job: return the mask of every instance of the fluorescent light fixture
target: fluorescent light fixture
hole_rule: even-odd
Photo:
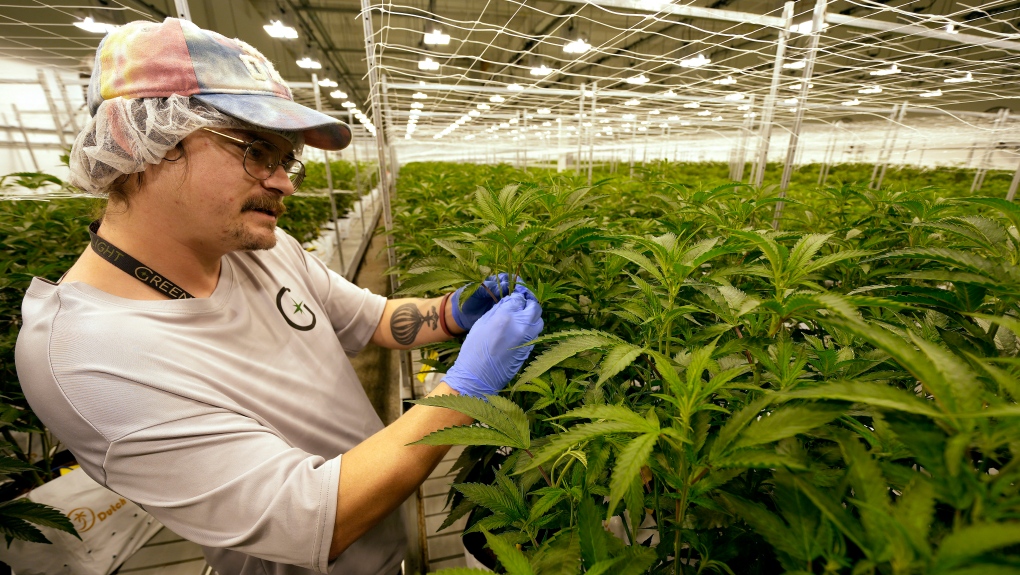
[[[482,110],[489,110],[490,108],[489,104],[484,103],[480,103],[476,105],[477,109]]]
[[[740,93],[733,93],[726,95],[724,99],[727,101],[741,101],[745,99],[744,95]]]
[[[805,68],[806,64],[806,60],[800,60],[789,62],[784,63],[782,66],[783,69],[801,69]]]
[[[497,103],[501,103],[505,101],[505,98],[497,94],[490,97],[490,102]]]
[[[424,34],[424,43],[428,45],[447,45],[450,41],[450,36],[441,32],[441,31],[437,29],[432,31],[434,32]]]
[[[564,45],[563,50],[565,53],[576,54],[583,54],[592,48],[584,39],[578,39]]]
[[[654,110],[648,111],[649,115],[656,115],[660,114],[660,110],[656,109],[652,109]]]
[[[356,108],[356,104],[352,102],[348,101],[346,101],[342,103],[342,107],[349,109]]]
[[[428,98],[427,94],[426,94],[422,92],[417,92],[412,95],[413,100],[414,99],[426,99]]]
[[[935,90],[923,92],[918,96],[926,98],[934,97],[943,96],[941,89],[935,89]]]
[[[704,55],[699,53],[696,57],[691,58],[683,59],[679,61],[679,65],[683,68],[698,68],[711,63],[710,59],[704,57]]]
[[[683,104],[683,108],[696,109],[700,107],[700,104],[697,102],[690,102]]]
[[[524,89],[520,84],[514,83],[512,83],[507,86],[508,91],[521,91]]]
[[[476,110],[472,110],[468,112],[468,115],[471,117],[479,117],[481,113]]]
[[[538,67],[534,67],[530,69],[530,74],[534,76],[547,76],[554,73],[558,71],[557,69],[552,69],[543,64]]]
[[[606,108],[602,107],[598,108],[596,108],[595,111],[596,114],[603,114],[607,112]]]
[[[321,63],[308,57],[305,57],[296,61],[298,66],[304,69],[321,69],[322,67]]]
[[[663,128],[667,128],[669,125],[666,123],[661,123],[657,125],[659,126],[657,127]]]
[[[640,104],[640,102],[638,99],[634,98],[634,99],[627,100],[624,104],[624,105],[629,106],[636,106]]]
[[[603,118],[605,119],[599,119],[599,123],[604,124],[608,123],[611,121],[608,119]]]
[[[688,126],[692,124],[690,123],[692,122],[684,120],[686,121],[681,121],[680,124],[682,126]]]
[[[348,97],[348,94],[339,89],[331,92],[330,91],[330,96],[337,99],[344,99]]]
[[[870,72],[870,75],[875,76],[885,76],[895,74],[901,71],[894,62],[891,67],[887,69],[875,70]]]
[[[328,78],[323,79],[318,81],[318,86],[325,87],[329,88],[339,86],[336,82]]]
[[[416,116],[420,114],[421,114],[421,110],[415,109],[411,109],[410,112],[412,116]]]
[[[858,90],[858,93],[868,95],[882,93],[883,89],[879,86],[875,85],[871,85],[869,86],[865,86]]]
[[[724,117],[720,116],[716,116],[712,118],[712,120],[713,122],[722,121]]]
[[[582,124],[584,125],[582,126],[587,127],[592,127],[592,123],[590,122],[586,122]]]
[[[743,117],[748,118],[753,118],[757,116],[757,113],[753,112],[751,112],[744,114]]]
[[[544,127],[551,127],[552,125],[552,123],[548,121],[546,121],[541,124]]]
[[[861,104],[860,100],[857,98],[852,99],[854,100],[850,100],[841,102],[841,105],[846,106],[856,106]]]
[[[712,112],[711,111],[706,109],[706,110],[699,111],[697,114],[699,116],[707,116],[711,115]]]
[[[639,74],[639,75],[627,78],[625,83],[636,85],[642,85],[648,83],[649,79],[643,74]]]
[[[732,85],[737,83],[736,79],[731,76],[726,76],[725,78],[714,80],[712,83],[716,85]]]
[[[790,85],[789,88],[792,90],[797,91],[801,90],[803,86],[803,82],[798,82]],[[813,88],[813,84],[808,83],[808,89]]]
[[[264,30],[273,38],[288,39],[294,39],[298,38],[298,34],[295,28],[284,25],[280,20],[271,20],[270,24],[263,26]]]
[[[643,126],[641,126],[637,128],[637,131],[642,132],[643,132],[647,131],[647,127]]]
[[[745,111],[750,110],[751,106],[749,104],[745,104],[737,107],[738,112],[739,111]]]
[[[583,95],[586,97],[590,97],[594,96],[594,92],[595,91],[586,89],[586,90],[583,91]]]
[[[951,22],[949,24],[948,22],[944,28],[944,32],[951,34],[958,34],[958,32],[955,28],[955,24]]]
[[[663,95],[667,97],[676,97],[677,95],[673,89],[668,89]]]
[[[669,121],[679,121],[680,119],[680,117],[676,115],[672,115],[674,116],[670,116],[666,119]]]
[[[540,108],[536,110],[536,113],[540,115],[547,115],[551,113],[551,109],[547,108]]]
[[[965,76],[961,77],[944,79],[944,83],[951,83],[949,84],[958,83],[962,83],[973,82],[974,80],[971,73],[967,72]]]
[[[798,24],[791,25],[791,32],[799,34],[811,34],[813,31],[813,23],[810,19],[806,21]],[[824,30],[828,28],[829,24],[823,22],[821,29]]]
[[[500,129],[501,128],[509,128],[510,126],[510,124],[506,122],[503,122],[499,124]]]
[[[74,26],[91,33],[106,34],[118,28],[118,26],[99,22],[97,22],[90,17],[86,17],[82,20],[74,23]]]
[[[438,70],[440,66],[439,63],[433,60],[429,57],[426,57],[425,59],[418,62],[418,69],[425,71],[433,71]]]
[[[646,120],[639,122],[643,125],[650,125],[651,123],[651,122]]]
[[[798,103],[798,99],[794,97],[795,98],[788,98],[783,100],[783,104],[786,105],[790,105],[794,106]]]
[[[628,121],[637,119],[635,114],[624,114],[621,116],[623,120],[628,120]]]
[[[414,102],[411,104],[411,108],[418,109],[423,109],[424,105],[422,103],[418,102]]]
[[[519,123],[519,120],[516,118],[510,118],[508,122],[510,123],[508,124],[515,124]]]

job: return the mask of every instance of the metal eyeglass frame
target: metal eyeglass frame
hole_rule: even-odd
[[[203,130],[220,136],[245,149],[242,166],[247,174],[256,179],[262,181],[269,179],[275,171],[277,167],[282,166],[287,174],[295,191],[305,178],[305,168],[304,163],[292,156],[288,159],[284,157],[283,152],[276,145],[269,141],[257,138],[251,141],[247,141],[209,128],[201,128]],[[279,161],[264,166],[269,175],[262,177],[252,174],[247,165],[248,156],[252,146],[255,142],[261,142],[276,150]],[[297,171],[293,170],[297,165]]]

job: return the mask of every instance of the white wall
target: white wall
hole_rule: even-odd
[[[56,130],[55,122],[38,76],[40,68],[20,61],[0,59],[0,175],[23,171],[42,171],[63,178],[67,178],[67,171],[58,158],[63,152]],[[46,68],[44,72],[63,127],[65,143],[69,147],[77,134],[69,122],[67,105],[61,97],[54,78],[58,73],[65,85],[66,96],[80,128],[88,114],[84,107],[84,92],[75,71]],[[22,125],[27,129],[36,129],[45,133],[28,131],[28,139],[32,149],[31,155],[24,143],[24,137],[19,129],[13,106],[20,112]]]

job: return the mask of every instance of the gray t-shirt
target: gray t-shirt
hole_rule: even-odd
[[[269,251],[231,253],[223,258],[218,284],[210,298],[162,301],[137,301],[117,297],[77,281],[58,285],[36,278],[26,293],[16,355],[18,376],[28,400],[43,422],[70,448],[90,478],[137,503],[178,534],[203,546],[208,561],[221,575],[333,573],[347,575],[397,572],[407,544],[398,510],[348,548],[334,563],[328,564],[342,454],[383,428],[347,357],[362,350],[381,320],[386,299],[354,286],[307,254],[295,240],[277,229],[278,245]]]

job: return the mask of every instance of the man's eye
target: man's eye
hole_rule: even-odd
[[[254,144],[250,146],[248,153],[249,158],[255,161],[263,162],[268,160],[270,156],[269,151],[262,146]]]

